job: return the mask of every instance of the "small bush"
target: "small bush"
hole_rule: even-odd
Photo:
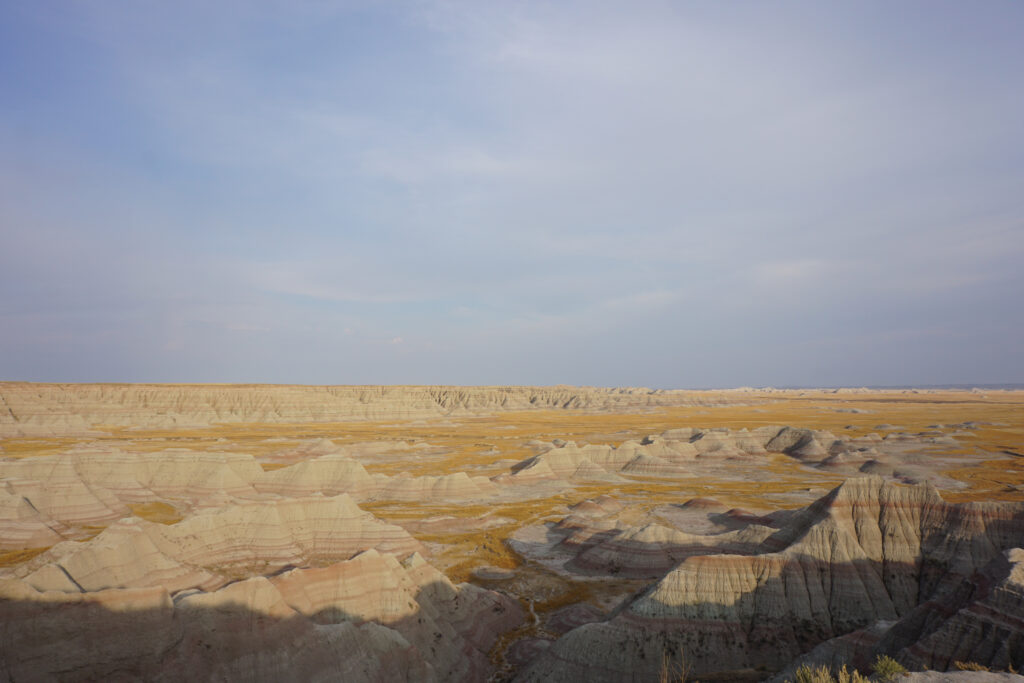
[[[849,672],[845,664],[837,674],[837,683],[869,683],[869,679],[860,674],[855,668]]]
[[[879,655],[874,664],[873,673],[879,681],[886,682],[892,681],[908,671],[894,659],[884,655]]]
[[[804,663],[796,672],[796,679],[795,683],[869,683],[869,679],[860,674],[856,669],[850,670],[844,665],[834,676],[829,668],[823,666],[814,668]]]
[[[955,668],[962,671],[971,671],[986,672],[990,671],[989,667],[980,664],[975,662],[969,662],[955,661],[954,664]]]
[[[824,666],[813,668],[809,664],[804,664],[799,667],[795,673],[796,679],[795,683],[835,683],[830,670]]]

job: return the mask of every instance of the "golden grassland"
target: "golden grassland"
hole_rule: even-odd
[[[716,407],[677,407],[639,413],[590,413],[554,410],[509,412],[483,416],[455,416],[434,420],[284,424],[224,424],[203,428],[141,430],[109,427],[102,435],[52,438],[13,438],[0,440],[2,457],[29,457],[64,452],[79,444],[135,452],[153,452],[170,448],[249,453],[268,471],[293,463],[301,443],[324,437],[339,445],[376,441],[430,446],[368,456],[361,461],[369,471],[388,474],[437,475],[465,471],[474,476],[507,473],[509,464],[534,454],[526,442],[559,439],[615,445],[673,428],[688,427],[741,429],[770,425],[789,425],[829,430],[837,434],[860,436],[879,431],[875,425],[889,424],[913,432],[938,429],[946,433],[957,433],[965,463],[944,473],[967,486],[961,490],[941,492],[948,501],[1024,500],[1024,461],[1024,426],[1024,392],[966,392],[841,394],[812,391],[751,395],[751,404]],[[455,581],[467,580],[473,567],[485,564],[511,568],[522,564],[505,542],[514,529],[565,514],[566,506],[607,493],[620,497],[645,510],[699,496],[717,499],[728,505],[756,509],[799,506],[806,501],[789,497],[792,491],[827,489],[841,482],[841,477],[806,467],[786,456],[776,454],[750,461],[750,477],[733,471],[718,477],[704,476],[670,481],[642,478],[610,484],[584,485],[548,498],[488,505],[426,505],[418,503],[367,503],[362,507],[393,523],[444,515],[467,519],[489,514],[515,520],[504,527],[447,534],[413,533],[440,551],[436,560]],[[177,510],[163,502],[132,506],[133,515],[167,524],[179,521]],[[980,423],[967,432],[949,426],[966,422]],[[17,563],[19,555],[5,553],[0,562]]]
[[[0,567],[4,567],[15,566],[28,561],[46,551],[49,547],[24,549],[5,551],[0,551]]]
[[[78,437],[0,439],[0,457],[17,458],[63,453],[80,445],[146,454],[171,448],[252,454],[266,472],[279,469],[302,459],[301,445],[323,437],[338,445],[378,442],[393,442],[397,449],[359,457],[367,471],[386,474],[439,475],[464,471],[476,477],[507,473],[510,464],[535,454],[527,442],[559,439],[616,445],[678,427],[749,429],[773,424],[829,430],[838,435],[859,436],[882,431],[875,426],[892,425],[909,432],[936,431],[955,435],[961,447],[941,453],[945,460],[958,455],[964,459],[943,473],[964,485],[962,489],[941,491],[949,501],[1024,501],[1024,392],[993,392],[983,395],[966,392],[840,394],[810,391],[751,396],[751,405],[669,408],[639,413],[592,413],[552,410],[497,413],[485,416],[453,416],[434,420],[284,424],[222,424],[204,428],[166,429],[103,428],[102,434]],[[677,480],[626,476],[623,481],[579,485],[547,497],[472,505],[392,501],[361,503],[362,508],[388,522],[403,525],[430,550],[431,562],[455,582],[471,581],[510,592],[540,618],[504,635],[490,653],[499,670],[508,645],[522,637],[543,636],[545,619],[562,606],[585,602],[604,609],[648,583],[623,579],[571,580],[523,558],[507,542],[518,528],[562,518],[573,504],[607,494],[629,503],[631,516],[639,517],[663,505],[681,503],[693,497],[714,498],[730,506],[759,510],[798,506],[842,481],[842,476],[810,468],[783,454],[770,454]],[[165,502],[129,505],[134,516],[166,525],[181,520],[180,511]],[[508,583],[474,580],[473,569],[485,565],[518,570]],[[40,554],[45,548],[0,552],[0,567],[21,564]],[[422,524],[427,519],[450,516],[462,521],[443,533],[443,525]],[[102,527],[77,530],[77,539],[93,537]],[[967,431],[951,426],[967,422],[979,423]]]
[[[134,516],[153,522],[168,525],[181,521],[182,517],[176,508],[166,503],[160,502],[148,502],[146,503],[129,504],[128,506]]]
[[[726,427],[734,429],[786,424],[818,429],[843,430],[854,436],[871,433],[877,424],[893,424],[912,431],[926,430],[931,424],[954,424],[968,421],[997,423],[978,430],[979,441],[986,441],[997,450],[1024,446],[1024,392],[995,392],[991,395],[974,395],[969,392],[840,394],[804,391],[801,395],[766,395],[770,402],[716,407],[674,407],[639,413],[586,413],[557,410],[504,412],[486,416],[455,416],[441,420],[281,424],[275,423],[231,423],[202,428],[140,430],[111,426],[106,434],[94,437],[20,438],[0,440],[5,456],[14,457],[60,452],[78,443],[131,445],[130,450],[145,451],[174,447],[243,451],[258,456],[313,438],[328,438],[340,445],[370,441],[428,441],[433,445],[481,452],[513,440],[561,438],[615,443],[677,427]],[[869,413],[837,412],[861,409]]]
[[[353,425],[344,438],[353,442],[380,439],[422,441],[449,449],[446,458],[429,463],[423,473],[406,461],[379,466],[378,471],[440,474],[532,455],[522,444],[531,439],[548,441],[554,438],[615,444],[678,427],[726,427],[734,429],[790,424],[857,436],[879,431],[874,426],[888,423],[909,431],[927,431],[934,425],[951,425],[969,422],[985,423],[959,437],[964,455],[983,451],[997,456],[990,459],[969,458],[963,467],[950,469],[945,475],[968,485],[964,490],[942,492],[948,501],[1024,500],[1024,493],[1012,487],[1024,484],[1024,459],[1007,455],[1003,451],[1024,452],[1024,393],[1001,393],[991,400],[962,391],[937,394],[874,394],[854,397],[823,394],[786,398],[770,404],[708,408],[677,408],[642,414],[588,414],[542,411],[460,419],[458,425]],[[662,482],[641,478],[632,483],[581,486],[548,499],[483,506],[430,506],[371,503],[363,507],[394,523],[435,515],[471,518],[488,512],[515,520],[516,524],[480,531],[416,535],[443,548],[440,563],[453,581],[467,580],[473,567],[483,564],[512,568],[522,561],[503,543],[516,528],[562,514],[567,506],[605,493],[628,499],[646,509],[699,497],[715,498],[729,505],[758,509],[801,506],[805,501],[786,497],[794,489],[828,489],[842,482],[841,477],[805,467],[785,455],[773,454],[750,464],[760,471],[747,479],[719,477]],[[324,432],[339,444],[346,441]],[[954,432],[955,428],[943,427],[939,431]],[[537,605],[541,613],[547,605]]]

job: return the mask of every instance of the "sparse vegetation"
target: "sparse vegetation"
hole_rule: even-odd
[[[134,515],[148,521],[159,523],[167,525],[174,524],[182,519],[180,513],[172,506],[166,503],[160,502],[150,502],[146,503],[141,503],[129,504],[128,506]]]
[[[826,666],[813,667],[805,663],[797,669],[795,683],[868,683],[869,679],[861,674],[855,669],[849,670],[845,664],[835,674]]]
[[[689,670],[689,666],[686,661],[684,652],[680,649],[674,658],[666,651],[662,657],[662,663],[659,675],[659,683],[686,683]]]
[[[898,677],[907,672],[906,668],[894,659],[885,655],[879,655],[876,659],[873,668],[873,674],[878,681],[886,682],[895,680]]]
[[[286,452],[312,439],[325,438],[340,446],[371,441],[421,445],[412,458],[403,452],[369,455],[360,459],[371,474],[441,475],[464,471],[476,477],[508,472],[509,463],[535,454],[526,442],[559,439],[613,445],[679,427],[740,429],[782,424],[829,430],[840,436],[862,436],[876,431],[875,424],[892,423],[912,432],[935,428],[951,434],[953,424],[973,420],[979,426],[956,436],[962,448],[948,452],[969,457],[944,474],[967,485],[962,490],[941,492],[948,501],[1023,499],[1024,458],[1000,456],[1001,452],[1020,452],[1022,401],[1016,394],[990,399],[959,393],[914,397],[899,393],[858,396],[809,392],[805,395],[752,397],[750,405],[666,408],[640,413],[583,413],[564,410],[528,411],[410,421],[397,420],[324,423],[223,424],[191,429],[131,429],[107,426],[108,433],[100,437],[0,438],[0,455],[10,459],[62,453],[76,445],[94,443],[131,453],[157,452],[167,448],[251,453],[266,472],[276,470],[298,461]],[[772,453],[744,463],[758,470],[756,476],[731,478],[724,473],[675,481],[626,475],[614,483],[589,482],[547,497],[459,505],[410,501],[361,502],[362,508],[398,525],[432,518],[459,518],[453,528],[409,525],[415,538],[430,545],[432,563],[455,582],[473,580],[472,569],[482,564],[517,570],[517,577],[501,589],[528,599],[540,621],[516,632],[516,636],[541,634],[548,614],[569,604],[589,603],[605,610],[619,598],[641,588],[643,581],[620,579],[574,583],[540,567],[529,567],[506,542],[512,533],[525,524],[538,524],[564,514],[565,507],[607,493],[629,504],[639,517],[659,505],[676,504],[691,497],[711,497],[732,507],[796,507],[804,503],[791,492],[835,486],[843,477],[810,469],[784,454]],[[803,666],[796,674],[797,682],[862,683],[869,679],[854,669]],[[181,512],[163,502],[131,504],[135,516],[168,525],[179,521]],[[689,674],[682,653],[666,652],[661,663],[661,681],[686,681]],[[873,680],[891,681],[905,669],[887,656],[876,661]],[[46,549],[25,549],[0,553],[0,566],[14,566],[31,559]],[[497,662],[513,636],[506,636],[491,652]],[[957,668],[968,671],[988,670],[975,662],[955,662]],[[100,532],[103,527],[81,529],[80,539]],[[494,526],[482,526],[490,516],[508,521]],[[465,520],[481,520],[478,527]]]
[[[838,683],[866,683],[870,680],[861,674],[855,669],[849,671],[845,665],[838,671],[837,678]]]
[[[14,566],[26,562],[48,550],[48,547],[28,549],[4,551],[0,551],[0,567],[5,567]]]
[[[787,683],[836,683],[832,675],[830,670],[825,666],[814,668],[807,664],[803,664],[796,670],[795,677],[795,682],[791,682],[787,681]]]

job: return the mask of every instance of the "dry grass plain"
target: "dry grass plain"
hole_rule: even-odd
[[[599,414],[554,410],[497,413],[485,416],[441,418],[434,420],[284,424],[226,424],[197,429],[140,430],[109,427],[101,435],[86,437],[0,439],[0,457],[22,458],[66,452],[82,445],[142,453],[172,448],[252,454],[267,472],[297,462],[309,440],[327,439],[340,446],[384,442],[407,448],[356,456],[370,473],[394,475],[405,472],[415,476],[466,472],[475,477],[507,473],[511,464],[535,454],[528,442],[559,440],[615,445],[679,427],[747,429],[770,425],[806,427],[854,437],[882,431],[929,432],[954,435],[959,445],[943,457],[955,456],[955,464],[943,472],[962,487],[940,491],[949,501],[1024,501],[1024,392],[878,392],[854,394],[808,391],[753,395],[749,405],[668,408],[648,412]],[[539,619],[505,638],[495,651],[496,663],[501,663],[500,653],[511,640],[543,634],[544,615],[571,603],[588,602],[603,608],[635,591],[642,583],[620,580],[572,580],[526,561],[506,543],[516,529],[562,518],[572,504],[606,494],[628,502],[636,515],[666,504],[681,503],[693,497],[713,498],[729,506],[760,510],[802,506],[842,480],[834,473],[811,468],[781,453],[743,461],[744,472],[724,467],[681,479],[630,477],[611,483],[578,485],[544,497],[479,504],[453,504],[449,502],[365,502],[360,506],[387,521],[404,526],[431,550],[431,562],[456,582],[472,581],[516,595],[538,613]],[[167,525],[180,521],[179,512],[171,505],[156,502],[131,506],[133,515]],[[506,582],[474,579],[471,571],[482,565],[518,570],[514,579]],[[0,554],[0,566],[15,565],[32,558],[44,549],[25,549]],[[443,517],[461,521],[457,524],[428,524]]]
[[[679,427],[742,429],[770,425],[792,425],[857,436],[879,431],[878,425],[890,425],[907,432],[934,431],[956,434],[965,462],[945,472],[966,487],[942,492],[943,497],[953,502],[1024,500],[1018,486],[1024,483],[1024,392],[874,392],[863,394],[805,391],[752,395],[751,404],[712,408],[673,408],[642,413],[589,414],[564,411],[531,411],[435,420],[285,424],[227,424],[205,428],[142,430],[108,427],[100,436],[0,439],[0,455],[7,458],[25,458],[66,452],[83,443],[133,453],[149,453],[172,449],[253,454],[265,470],[279,469],[297,461],[288,453],[310,439],[327,438],[339,445],[375,442],[422,444],[418,449],[374,455],[359,459],[370,473],[436,475],[465,471],[472,475],[492,476],[508,471],[510,464],[535,454],[525,443],[558,439],[614,444]],[[579,485],[544,499],[477,505],[406,503],[365,503],[362,507],[396,524],[444,516],[473,520],[487,516],[506,522],[487,528],[443,532],[410,530],[434,550],[433,561],[456,581],[467,581],[473,567],[483,564],[512,568],[522,563],[505,542],[515,528],[563,515],[570,504],[609,494],[645,509],[698,497],[717,499],[727,505],[759,510],[803,505],[813,494],[841,482],[840,477],[804,466],[790,458],[775,453],[754,463],[747,472],[722,471],[720,476],[667,481],[641,477],[616,483]],[[172,505],[153,503],[133,507],[135,516],[172,524],[180,519]],[[0,565],[21,562],[41,551],[36,549],[0,554]],[[977,423],[969,431],[952,426],[965,423]]]

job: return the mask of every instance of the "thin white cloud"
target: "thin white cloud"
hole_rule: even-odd
[[[752,275],[759,286],[779,287],[790,288],[807,286],[825,277],[841,277],[846,276],[844,264],[838,261],[829,261],[822,259],[793,259],[787,260],[758,263],[752,266]]]
[[[448,368],[436,381],[502,381],[494,373],[600,384],[636,372],[648,383],[812,383],[812,379],[750,376],[771,365],[796,374],[802,365],[868,372],[869,358],[844,363],[833,338],[869,337],[877,354],[900,354],[900,343],[932,344],[931,371],[984,338],[944,336],[928,322],[940,318],[958,330],[1024,329],[1016,298],[1021,289],[1023,148],[1017,130],[1024,115],[1024,90],[1009,87],[1024,64],[1020,41],[1007,31],[1020,11],[1004,7],[989,13],[911,3],[917,23],[890,22],[885,4],[729,8],[675,4],[418,2],[398,5],[306,3],[296,9],[270,0],[234,6],[198,3],[78,5],[62,15],[27,9],[26,46],[72,40],[74,63],[54,51],[46,74],[27,51],[20,65],[49,100],[5,81],[0,96],[19,105],[0,112],[0,220],[8,227],[0,260],[4,346],[8,367],[42,369],[80,339],[98,368],[146,368],[146,353],[171,339],[182,344],[174,371],[233,367],[241,380],[277,362],[312,382],[322,366],[391,382],[426,377],[426,367]],[[792,343],[826,339],[818,357],[790,355]],[[1000,349],[990,367],[1009,366],[1015,357]]]
[[[426,296],[422,293],[396,290],[386,282],[386,272],[375,278],[364,270],[359,273],[347,273],[340,264],[334,273],[326,272],[324,260],[311,261],[304,263],[261,263],[244,266],[242,271],[247,272],[253,286],[264,292],[293,295],[324,301],[378,304],[389,304],[421,301]]]

